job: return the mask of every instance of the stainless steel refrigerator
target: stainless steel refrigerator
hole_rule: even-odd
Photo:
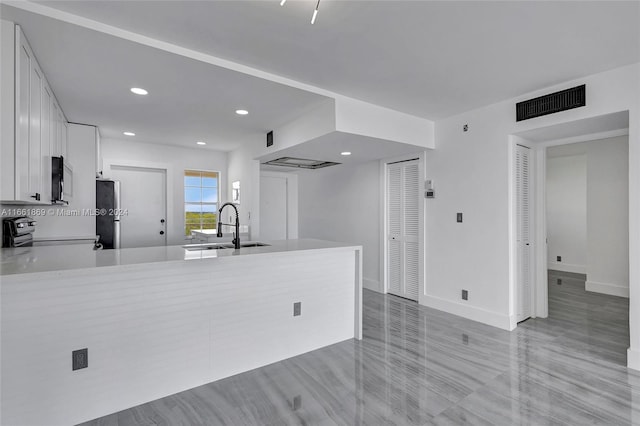
[[[120,248],[120,181],[98,179],[96,182],[96,235],[99,236],[99,241],[103,246],[104,249]]]

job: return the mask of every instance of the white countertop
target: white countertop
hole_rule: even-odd
[[[181,246],[167,246],[105,250],[94,250],[89,246],[84,244],[72,245],[59,245],[36,247],[6,248],[0,249],[1,259],[0,275],[8,275],[114,266],[177,261],[186,261],[228,257],[232,256],[295,251],[338,248],[358,248],[359,246],[351,244],[311,239],[270,241],[268,246],[242,248],[238,250],[231,249],[211,250],[187,250]]]

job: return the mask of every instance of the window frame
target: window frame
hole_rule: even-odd
[[[183,193],[183,228],[186,237],[190,237],[193,230],[216,229],[218,210],[221,197],[221,172],[214,170],[207,170],[191,168],[187,168],[183,170],[183,179],[182,183]],[[200,218],[199,223],[187,220],[187,205],[196,206],[200,206]],[[200,202],[193,202],[187,201],[187,195],[186,197],[187,188],[200,188]],[[216,188],[216,198],[215,202],[203,201],[202,190]],[[214,218],[213,223],[204,220],[202,215],[204,206],[215,206],[213,214]],[[199,173],[201,181],[199,186],[187,185],[186,180],[188,173]],[[202,181],[203,177],[208,177],[216,179],[216,186],[203,186]],[[216,176],[205,176],[208,174]]]

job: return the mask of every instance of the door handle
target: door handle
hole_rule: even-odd
[[[160,235],[164,235],[164,231],[160,231],[159,233]]]
[[[36,199],[38,201],[40,201],[41,198],[40,193],[34,193],[36,194],[29,197]]]

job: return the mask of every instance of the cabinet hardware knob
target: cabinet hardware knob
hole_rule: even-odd
[[[164,235],[164,231],[160,231],[159,233],[160,235]]]
[[[161,218],[160,223],[164,224],[162,223],[165,223],[165,221],[166,220],[162,219]]]

